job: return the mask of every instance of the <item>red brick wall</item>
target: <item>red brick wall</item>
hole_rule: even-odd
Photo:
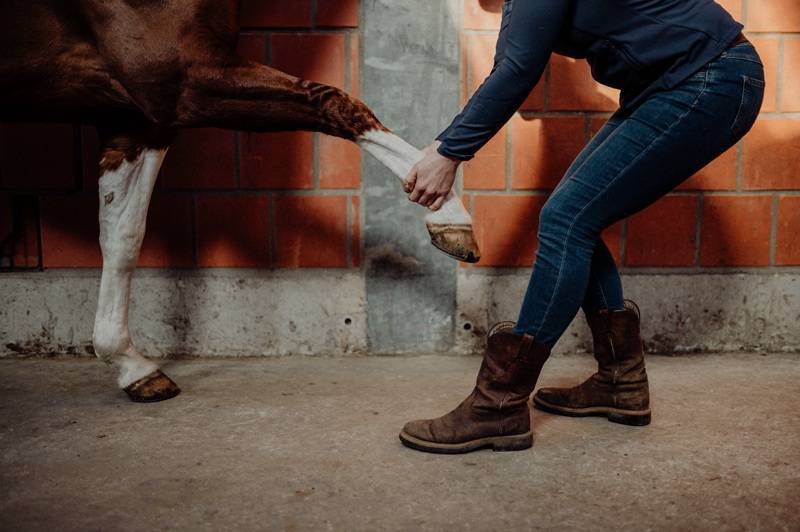
[[[212,130],[183,132],[170,152],[155,195],[140,265],[146,267],[356,267],[360,265],[360,154],[353,144],[310,133],[250,134]],[[725,0],[724,5],[744,23],[766,62],[768,89],[762,119],[745,140],[657,205],[608,231],[607,241],[625,267],[779,267],[800,265],[800,81],[800,4],[795,0]],[[592,82],[585,64],[555,56],[543,81],[509,125],[464,169],[465,200],[475,217],[484,256],[480,266],[530,266],[535,252],[536,213],[575,155],[616,106],[617,93]],[[91,130],[65,125],[1,125],[0,134],[0,267],[99,267],[100,254],[97,242],[96,141]],[[335,85],[358,95],[359,83],[358,0],[245,0],[240,51],[247,56],[298,75]],[[478,86],[491,67],[501,0],[464,0],[462,99]],[[497,223],[510,230],[489,232]]]
[[[796,0],[725,0],[720,2],[741,22],[765,61],[768,88],[762,116],[752,132],[740,143],[677,190],[647,210],[610,229],[604,238],[625,267],[783,267],[800,265],[800,117],[800,3]],[[474,214],[484,257],[478,266],[530,266],[535,252],[536,215],[547,195],[585,143],[617,106],[617,93],[592,81],[586,63],[554,56],[543,80],[511,123],[464,170],[465,199]],[[465,0],[462,63],[464,100],[477,88],[491,68],[502,0]],[[492,229],[499,226],[512,229],[499,232]]]
[[[213,130],[182,131],[168,156],[151,207],[140,266],[181,268],[202,267],[356,267],[360,265],[360,153],[354,145],[341,140],[309,133],[252,134]],[[0,267],[97,267],[101,265],[97,216],[97,141],[92,129],[66,125],[13,124],[0,127]],[[334,85],[357,95],[359,87],[359,0],[244,0],[240,52],[245,56],[302,77]]]

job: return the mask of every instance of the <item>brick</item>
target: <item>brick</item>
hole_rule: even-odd
[[[681,190],[736,190],[737,174],[738,146],[734,146],[728,150],[678,187]]]
[[[271,39],[271,66],[295,76],[340,88],[345,90],[345,36],[341,34],[272,34]]]
[[[619,91],[602,85],[592,79],[589,65],[586,61],[569,58],[553,54],[550,65],[550,97],[549,110],[556,110],[615,111],[618,107]]]
[[[351,265],[354,267],[360,267],[361,263],[361,221],[360,200],[360,196],[353,196],[351,199]]]
[[[41,197],[41,224],[42,230],[43,264],[45,268],[94,268],[102,266],[102,257],[99,241],[99,224],[98,217],[99,203],[96,194],[83,193],[61,196]]]
[[[0,124],[0,187],[17,190],[75,190],[79,181],[76,169],[73,126],[60,124],[16,123],[12,124]]]
[[[743,186],[747,189],[753,190],[776,189],[797,189],[799,185],[800,163],[800,119],[760,119],[745,140],[743,147]]]
[[[502,10],[503,0],[464,0],[464,25],[465,29],[475,29],[479,30],[492,29],[499,29],[502,16]]]
[[[764,65],[764,71],[766,86],[764,92],[764,99],[761,112],[774,112],[777,108],[777,93],[779,58],[779,41],[777,38],[755,37],[749,37],[749,38],[758,51]],[[791,68],[787,70],[795,70]]]
[[[14,220],[13,211],[14,205],[12,196],[6,192],[0,191],[0,243],[4,243],[11,238],[14,231]]]
[[[748,2],[747,21],[747,31],[780,32],[796,32],[800,31],[800,4],[795,0],[760,0]]]
[[[190,194],[156,194],[151,203],[148,215],[147,228],[138,263],[139,267],[180,268],[190,268],[194,266],[193,235],[193,201]]]
[[[38,241],[39,241],[39,229],[38,198],[34,195],[16,195],[0,192],[0,267],[27,268],[38,268],[41,264]]]
[[[42,242],[45,267],[76,268],[102,266],[102,255],[99,244],[98,202],[94,194],[73,195],[42,198]],[[148,223],[138,265],[145,267],[165,267],[188,268],[193,266],[192,212],[190,196],[157,196],[153,198],[148,216]]]
[[[259,63],[265,63],[266,59],[266,36],[263,34],[240,34],[237,46],[237,53],[241,56],[252,61]]]
[[[493,62],[497,38],[497,34],[468,34],[466,37],[468,49],[467,49],[469,65],[469,75],[468,94],[472,95],[489,75],[493,67]]]
[[[788,196],[784,195],[779,197],[777,228],[776,261],[777,265],[786,266],[800,266],[800,232],[800,196]]]
[[[469,75],[468,94],[472,95],[480,86],[490,74],[493,66],[497,38],[497,34],[469,34],[467,38],[469,67]],[[526,111],[541,110],[544,106],[544,83],[542,80],[534,89],[519,109]]]
[[[768,266],[770,261],[771,209],[772,198],[767,196],[709,196],[704,199],[701,242],[701,266]]]
[[[317,14],[316,25],[319,27],[359,27],[359,8],[360,4],[359,0],[317,0]]]
[[[717,2],[731,14],[736,21],[741,21],[743,17],[743,0],[717,0]]]
[[[185,189],[229,188],[236,187],[235,152],[235,132],[213,129],[188,129],[180,132],[168,151],[159,179],[159,185],[164,188]]]
[[[290,27],[307,28],[311,27],[311,0],[242,0],[240,21],[243,27],[286,28]]]
[[[168,152],[158,178],[157,187],[165,189],[207,189],[234,188],[236,184],[235,158],[236,158],[235,132],[215,129],[186,129],[180,131]],[[99,141],[94,128],[83,128],[83,151],[84,183],[85,189],[94,190],[98,188],[99,173],[98,162],[100,154]]]
[[[464,185],[465,189],[486,190],[505,190],[506,176],[507,142],[507,128],[502,128],[492,140],[477,153],[474,159],[464,164]]]
[[[347,88],[350,95],[359,99],[361,90],[360,65],[361,54],[360,47],[360,39],[359,35],[354,33],[349,36],[349,52],[350,56],[349,60],[350,76],[349,84]]]
[[[537,236],[539,212],[547,199],[542,195],[510,195],[500,196],[476,195],[473,200],[473,215],[475,234],[482,253],[481,261],[476,266],[481,267],[529,267],[534,263],[536,248],[538,243]]]
[[[697,209],[698,201],[696,196],[668,196],[641,212],[631,217],[627,222],[626,253],[625,262],[627,266],[652,267],[660,266],[667,267],[690,266],[694,264],[696,249]]]
[[[198,266],[203,267],[269,267],[269,207],[267,198],[259,196],[200,196],[197,201],[198,234]]]
[[[84,190],[98,190],[100,149],[98,136],[95,127],[84,126],[81,128],[82,150],[82,160],[83,184]]]
[[[349,141],[326,135],[320,135],[319,145],[320,157],[319,171],[320,177],[320,187],[324,189],[355,189],[360,187],[361,180],[361,151],[357,145]]]
[[[543,75],[539,82],[520,107],[519,111],[540,111],[544,109],[545,101],[544,95],[545,79]]]
[[[288,132],[284,133],[243,133],[240,138],[241,161],[240,168],[240,183],[242,188],[249,189],[308,189],[313,187],[313,134],[305,132]]]
[[[793,39],[789,40],[784,40],[784,67],[782,73],[782,95],[780,105],[783,112],[800,112],[800,67],[800,40]]]
[[[286,268],[315,267],[347,267],[347,196],[288,196],[278,198],[276,202],[276,266]]]
[[[584,117],[539,118],[528,120],[516,115],[512,120],[512,188],[517,189],[552,189],[560,180],[572,162],[577,156],[585,144],[585,128]]]

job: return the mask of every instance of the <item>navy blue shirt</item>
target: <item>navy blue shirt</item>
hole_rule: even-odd
[[[517,110],[540,79],[553,52],[570,57],[586,59],[591,67],[593,78],[605,85],[621,90],[620,106],[623,111],[631,111],[654,92],[672,89],[722,52],[736,39],[743,27],[713,0],[506,0],[493,71],[448,128],[436,138],[442,142],[438,152],[453,159],[468,160],[496,134]]]

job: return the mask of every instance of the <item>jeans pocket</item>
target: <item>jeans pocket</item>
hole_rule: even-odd
[[[764,96],[765,86],[766,85],[764,80],[744,75],[742,77],[742,93],[740,105],[735,118],[730,128],[733,136],[739,138],[748,132],[753,125],[760,111]]]

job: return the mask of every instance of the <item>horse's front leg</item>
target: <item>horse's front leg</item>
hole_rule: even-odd
[[[480,252],[473,232],[472,219],[455,191],[451,191],[439,211],[428,213],[425,219],[431,242],[436,248],[455,259],[471,263],[479,262]],[[393,133],[380,129],[373,129],[362,134],[357,141],[363,149],[374,156],[391,170],[401,180],[407,176],[414,164],[421,160],[424,154]]]
[[[130,337],[128,321],[131,281],[138,259],[145,231],[148,208],[157,176],[167,150],[165,143],[147,143],[129,134],[103,137],[103,151],[100,163],[102,174],[99,183],[100,205],[100,241],[103,258],[103,267],[93,337],[95,352],[100,359],[115,366],[119,370],[118,384],[134,402],[153,402],[172,398],[181,392],[176,384],[160,371],[155,363],[142,356],[135,348]]]
[[[208,126],[257,131],[305,130],[321,132],[353,141],[384,164],[401,180],[405,178],[414,164],[422,158],[422,153],[385,128],[365,104],[336,88],[309,81],[301,80],[265,66],[245,61],[231,61],[232,66],[194,69],[189,77],[189,88],[180,108],[177,126]],[[466,262],[478,262],[480,254],[472,229],[472,220],[455,191],[451,193],[439,212],[427,214],[426,223],[433,245],[450,256]]]

